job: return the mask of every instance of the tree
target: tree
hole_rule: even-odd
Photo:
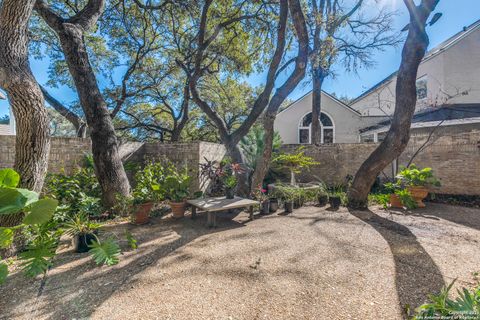
[[[16,120],[17,129],[14,167],[21,175],[21,186],[39,192],[42,188],[47,169],[50,144],[49,133],[49,119],[44,104],[42,93],[29,67],[28,52],[28,39],[27,28],[35,1],[31,0],[5,0],[0,3],[0,87],[6,91]]]
[[[8,124],[10,123],[10,119],[9,115],[3,115],[5,116],[0,117],[0,124]]]
[[[110,113],[107,107],[107,103],[98,86],[95,74],[90,63],[88,52],[85,42],[85,33],[94,27],[104,8],[105,0],[89,0],[83,9],[69,18],[64,18],[55,12],[42,0],[37,0],[35,6],[36,11],[55,32],[60,42],[69,71],[72,77],[89,127],[92,144],[92,152],[94,160],[96,174],[102,189],[102,197],[105,205],[109,207],[115,204],[116,194],[129,195],[130,187],[118,150],[118,144]]]
[[[245,1],[235,1],[227,4],[227,8],[219,7],[220,3],[208,0],[203,3],[198,23],[198,31],[194,38],[195,42],[193,61],[193,69],[184,66],[184,70],[189,76],[189,82],[193,100],[217,128],[221,140],[233,161],[243,165],[244,159],[238,143],[246,134],[267,106],[273,99],[279,105],[287,96],[284,89],[296,85],[294,80],[303,78],[305,65],[298,64],[293,77],[288,77],[279,90],[272,96],[280,65],[286,49],[287,27],[289,5],[294,17],[298,14],[297,1],[291,1],[290,6],[287,0],[280,1],[279,11],[277,6],[266,2],[252,3]],[[268,63],[266,82],[254,102],[248,115],[238,128],[230,132],[227,125],[214,108],[204,97],[199,89],[204,78],[216,74],[248,74],[257,59],[261,59],[264,54],[268,54],[272,50],[264,51],[270,46],[274,47],[272,58],[264,58]],[[240,175],[237,192],[242,195],[249,195],[248,175]],[[278,18],[278,24],[276,28],[271,26],[272,14]],[[216,18],[217,11],[224,12],[220,19]],[[266,42],[270,37],[276,40],[272,43]],[[272,35],[268,36],[271,30],[275,30]]]
[[[262,183],[267,173],[272,155],[274,136],[274,122],[279,109],[287,97],[304,77],[308,58],[308,45],[309,39],[303,11],[299,1],[289,1],[289,9],[293,24],[297,40],[297,52],[295,57],[289,61],[295,61],[294,69],[283,84],[278,88],[269,102],[264,116],[263,123],[265,131],[263,144],[264,148],[262,155],[257,160],[252,180],[251,189],[255,188]],[[282,70],[286,65],[285,65],[278,70]],[[282,41],[279,35],[278,41]]]
[[[411,0],[404,0],[410,16],[410,22],[407,26],[408,34],[402,52],[401,62],[397,77],[395,100],[395,109],[390,128],[385,138],[382,142],[363,163],[355,175],[353,182],[348,192],[349,206],[356,208],[366,208],[368,194],[377,176],[383,169],[403,152],[407,145],[410,137],[410,128],[413,115],[415,111],[417,97],[416,90],[416,81],[418,68],[426,52],[429,42],[428,35],[426,31],[427,20],[440,0],[422,0],[418,6]],[[436,13],[429,24],[431,25],[438,20],[439,13]]]
[[[392,35],[392,13],[388,13],[381,10],[375,15],[367,15],[362,12],[366,1],[362,0],[349,1],[309,0],[307,5],[309,9],[307,24],[311,37],[310,66],[310,73],[312,81],[312,114],[311,135],[313,144],[321,144],[321,128],[320,124],[321,104],[321,93],[324,80],[333,74],[332,68],[338,61],[343,62],[346,69],[355,71],[361,66],[371,66],[374,62],[370,59],[372,50],[381,50],[388,46],[397,45],[398,37]]]

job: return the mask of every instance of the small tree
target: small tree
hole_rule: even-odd
[[[304,155],[303,146],[296,151],[298,152],[290,154],[284,153],[280,154],[273,159],[272,162],[273,164],[278,166],[281,168],[288,169],[290,173],[291,179],[290,183],[295,186],[296,184],[295,174],[301,173],[302,169],[308,169],[312,166],[320,164],[311,157]]]

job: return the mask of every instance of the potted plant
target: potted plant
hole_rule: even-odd
[[[80,253],[87,252],[90,250],[90,246],[97,238],[98,230],[101,225],[96,223],[91,222],[87,215],[83,213],[79,213],[65,222],[63,228],[66,234],[72,236],[72,240],[75,252]]]
[[[329,194],[325,193],[322,192],[318,194],[318,202],[319,206],[324,206],[328,203],[329,199],[328,195]]]
[[[397,208],[403,208],[403,205],[401,200],[398,194],[397,194],[402,188],[398,181],[394,183],[393,182],[389,182],[384,184],[385,191],[389,193],[389,199],[390,207]]]
[[[159,199],[158,198],[157,194],[159,190],[159,185],[152,185],[151,188],[143,188],[134,190],[133,194],[132,205],[131,221],[133,224],[140,225],[148,223],[151,210],[154,204],[154,201]]]
[[[286,213],[291,213],[293,212],[294,202],[294,197],[295,197],[293,192],[288,192],[287,190],[287,194],[286,192],[283,199],[284,203],[284,209]]]
[[[270,203],[269,198],[266,193],[267,191],[268,190],[264,189],[260,184],[253,193],[253,198],[260,202],[260,213],[263,214],[268,214],[270,211]]]
[[[296,190],[297,188],[291,186],[279,185],[275,185],[272,194],[276,196],[277,198],[282,200],[284,208],[286,213],[292,213],[293,211],[293,202],[295,198],[296,194]]]
[[[422,208],[426,205],[422,202],[427,196],[429,192],[429,187],[437,187],[441,186],[440,181],[435,177],[431,168],[427,168],[419,169],[413,164],[407,168],[403,167],[401,171],[397,176],[397,179],[402,183],[407,186],[407,189],[416,203],[418,207]]]
[[[189,195],[190,177],[186,172],[181,173],[176,171],[172,170],[171,174],[165,178],[165,182],[163,188],[165,197],[169,202],[172,212],[174,218],[180,218],[184,217],[185,212],[186,208],[186,200]]]
[[[339,192],[335,192],[328,196],[330,207],[334,210],[338,210],[341,204],[341,195]]]
[[[274,213],[278,210],[279,206],[278,199],[275,197],[273,196],[269,198],[270,205],[269,206],[269,211],[270,213]]]
[[[234,195],[236,184],[237,186],[238,181],[235,175],[231,174],[229,174],[224,177],[223,181],[225,188],[225,195],[227,199],[234,199]]]

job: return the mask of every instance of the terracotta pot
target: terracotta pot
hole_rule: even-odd
[[[397,208],[403,208],[403,205],[398,195],[394,194],[390,194],[390,207]]]
[[[153,202],[150,202],[146,203],[140,204],[136,206],[136,210],[133,214],[132,219],[132,223],[138,225],[140,225],[148,223],[149,219],[149,215],[151,210],[153,206]]]
[[[423,186],[413,186],[407,188],[410,193],[412,197],[416,202],[417,203],[417,207],[422,208],[424,208],[426,206],[423,202],[422,200],[426,198],[429,192],[428,193],[428,189]]]
[[[170,205],[170,206],[172,210],[173,217],[179,219],[179,218],[183,218],[185,213],[186,207],[186,201],[178,202],[172,202],[171,200]]]

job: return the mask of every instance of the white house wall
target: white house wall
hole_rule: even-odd
[[[383,119],[376,117],[362,117],[357,113],[351,110],[340,102],[335,100],[325,93],[322,93],[322,112],[326,113],[332,119],[334,126],[334,143],[355,143],[359,141],[359,129],[372,125]],[[307,113],[311,112],[312,104],[312,94],[310,93],[295,102],[289,107],[278,114],[274,126],[275,129],[280,135],[284,144],[294,144],[298,143],[298,129],[300,121]]]
[[[420,65],[417,75],[417,79],[427,76],[427,99],[417,101],[417,111],[421,110],[429,106],[458,103],[476,103],[480,102],[480,82],[478,78],[480,71],[480,55],[476,54],[480,51],[480,28],[477,28],[452,45],[444,48],[440,52],[429,57],[428,55]],[[396,80],[396,75],[374,91],[363,97],[350,106],[357,110],[363,115],[376,115],[393,114],[394,107]],[[466,95],[460,94],[465,91],[469,92]]]

